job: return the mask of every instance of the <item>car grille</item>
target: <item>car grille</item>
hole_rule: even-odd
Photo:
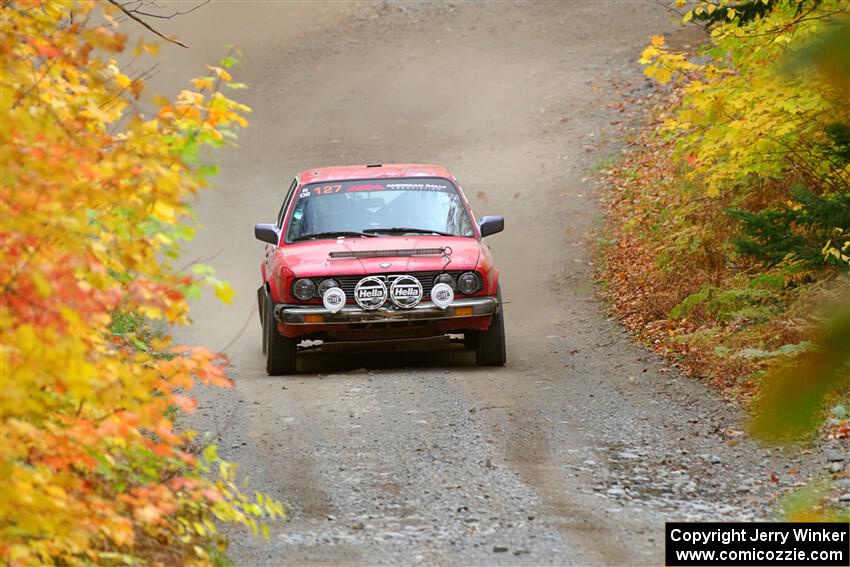
[[[418,279],[423,289],[423,299],[429,299],[431,290],[434,284],[434,278],[444,272],[438,271],[428,271],[426,272],[417,272],[394,274],[373,274],[350,276],[328,276],[327,278],[313,279],[317,287],[322,280],[327,279],[333,279],[337,281],[344,292],[348,301],[353,303],[354,299],[354,290],[358,282],[362,279],[369,276],[374,276],[383,279],[389,288],[394,279],[402,275],[409,275]],[[456,279],[464,271],[445,271]]]

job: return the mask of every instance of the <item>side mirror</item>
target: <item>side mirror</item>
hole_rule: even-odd
[[[504,230],[504,217],[495,215],[493,216],[483,216],[478,222],[480,232],[482,237],[483,237],[500,232]]]
[[[277,245],[279,242],[279,237],[276,225],[274,224],[255,224],[255,238],[259,240],[270,244]]]

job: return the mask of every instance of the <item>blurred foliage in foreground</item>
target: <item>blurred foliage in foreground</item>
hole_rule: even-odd
[[[757,415],[754,424],[754,431],[763,438],[774,441],[781,441],[797,439],[810,433],[818,428],[822,421],[822,410],[825,402],[833,392],[844,389],[845,396],[850,386],[848,379],[850,372],[850,301],[840,308],[839,313],[826,323],[810,349],[795,359],[793,363],[773,369],[770,379],[760,400]]]
[[[213,171],[198,160],[202,146],[217,147],[234,138],[233,126],[245,126],[246,107],[227,98],[219,89],[231,85],[229,57],[172,101],[159,100],[157,109],[145,116],[136,106],[143,94],[144,80],[129,75],[114,58],[124,52],[127,38],[118,31],[116,7],[106,3],[18,1],[2,3],[0,106],[2,110],[2,173],[0,191],[0,288],[0,415],[2,422],[0,477],[0,552],[4,564],[208,564],[219,558],[223,543],[214,522],[237,522],[265,531],[258,521],[283,514],[280,504],[259,494],[249,498],[235,484],[233,466],[218,459],[214,446],[192,448],[193,433],[176,431],[172,419],[177,411],[193,411],[197,402],[187,394],[196,382],[228,388],[225,358],[206,349],[172,346],[169,339],[145,331],[150,320],[179,325],[187,321],[187,295],[209,282],[219,297],[228,301],[233,292],[202,267],[186,275],[173,267],[181,239],[190,238],[194,230],[180,220],[191,214],[186,204]],[[158,46],[141,42],[133,50],[134,59]]]

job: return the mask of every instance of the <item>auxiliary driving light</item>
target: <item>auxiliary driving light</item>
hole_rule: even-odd
[[[323,303],[326,309],[333,313],[339,312],[346,304],[346,296],[344,291],[338,287],[332,287],[326,290],[322,295]]]
[[[305,301],[310,299],[314,296],[316,289],[315,283],[311,279],[305,278],[296,280],[293,286],[293,293],[296,298]]]
[[[432,302],[441,309],[445,309],[454,301],[454,291],[447,283],[437,283],[432,289],[430,294]]]

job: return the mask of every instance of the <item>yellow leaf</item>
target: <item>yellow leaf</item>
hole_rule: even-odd
[[[176,210],[170,205],[161,201],[157,201],[151,214],[155,218],[164,222],[172,223],[176,221]]]
[[[659,67],[654,75],[657,81],[662,84],[665,84],[671,80],[672,76],[672,72],[667,68],[663,67]]]
[[[214,292],[216,297],[223,302],[227,304],[231,304],[234,296],[235,296],[235,292],[229,284],[225,283],[219,283],[215,288]]]
[[[207,68],[214,73],[224,81],[230,81],[232,78],[230,74],[224,68],[208,65],[207,64]]]
[[[650,42],[652,46],[654,46],[659,47],[664,46],[665,42],[664,36],[662,35],[655,35],[651,37],[651,41]]]
[[[639,60],[640,64],[647,64],[651,62],[655,57],[659,55],[659,50],[652,46],[647,46],[643,51]]]
[[[141,305],[138,310],[141,314],[146,317],[152,319],[162,319],[162,313],[160,309],[151,306],[145,305]]]
[[[41,346],[32,326],[28,325],[24,325],[19,328],[15,337],[15,341],[19,350],[23,352],[27,352],[33,350],[37,347]]]
[[[37,293],[42,297],[48,297],[52,291],[52,287],[43,274],[37,271],[33,271],[31,274],[31,278],[36,288]]]
[[[212,79],[208,78],[196,78],[191,80],[194,87],[200,90],[206,89],[211,91],[213,88],[213,83]]]

